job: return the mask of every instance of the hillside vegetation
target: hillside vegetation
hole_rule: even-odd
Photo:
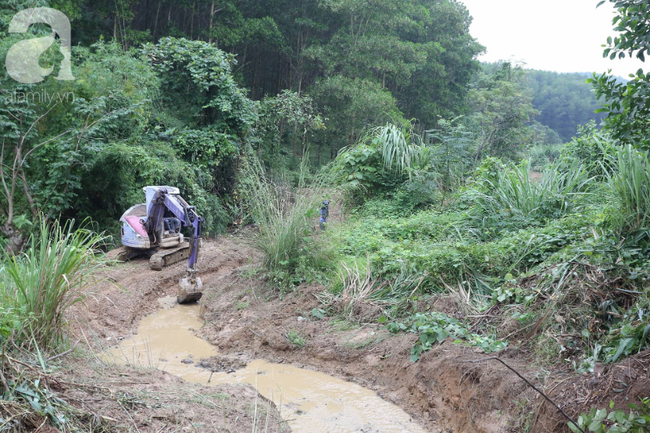
[[[455,0],[274,2],[200,0],[182,3],[123,0],[107,2],[41,0],[0,4],[0,58],[12,57],[16,47],[49,42],[36,57],[44,78],[34,83],[7,67],[0,72],[0,271],[0,403],[15,412],[0,412],[0,432],[18,412],[25,420],[33,413],[56,428],[90,425],[87,414],[76,412],[40,382],[49,361],[73,350],[65,329],[65,309],[87,298],[105,250],[120,244],[118,218],[130,206],[143,201],[143,185],[174,185],[204,218],[205,237],[252,224],[256,230],[249,243],[262,254],[261,276],[270,297],[282,297],[314,283],[322,289],[314,317],[336,317],[345,322],[382,324],[392,335],[413,334],[412,363],[446,339],[487,354],[520,356],[544,371],[568,370],[575,374],[593,374],[601,365],[615,365],[650,348],[649,296],[650,236],[649,75],[640,70],[627,83],[606,74],[588,77],[525,70],[509,62],[481,65],[476,58],[484,49],[469,33],[471,18],[463,4]],[[645,58],[650,42],[649,0],[612,1],[618,11],[613,23],[618,36],[606,42],[605,56]],[[622,398],[613,399],[611,411],[598,408],[565,427],[577,431],[641,432],[649,416],[648,394],[630,410]],[[38,22],[22,34],[9,25],[16,13],[35,6],[59,9],[70,19],[73,46],[68,54],[63,35],[53,38],[49,26]],[[321,201],[331,201],[331,217],[324,231],[315,228]],[[55,79],[69,53],[74,79]],[[456,310],[444,312],[430,307],[440,298],[452,300]]]

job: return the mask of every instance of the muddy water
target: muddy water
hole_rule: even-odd
[[[108,356],[117,362],[156,367],[182,377],[188,381],[211,385],[241,383],[251,384],[263,395],[276,403],[284,419],[288,419],[292,430],[297,433],[340,433],[365,432],[380,433],[424,432],[406,413],[396,406],[383,400],[373,392],[358,385],[321,373],[282,364],[274,364],[259,360],[252,361],[246,368],[232,373],[212,373],[196,365],[201,358],[206,358],[217,354],[215,348],[193,334],[192,330],[201,327],[197,306],[177,305],[172,307],[171,299],[162,299],[165,308],[141,320],[136,337],[123,341],[119,347],[111,349]]]

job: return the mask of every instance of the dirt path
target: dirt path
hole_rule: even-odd
[[[523,382],[498,363],[469,363],[487,357],[479,351],[447,341],[424,354],[418,363],[409,362],[409,353],[416,336],[411,334],[391,335],[378,324],[357,325],[331,317],[316,318],[311,311],[321,306],[316,296],[325,289],[317,285],[303,287],[281,300],[268,290],[257,275],[260,257],[239,238],[226,236],[204,242],[199,266],[204,285],[204,296],[201,302],[206,325],[196,333],[217,347],[220,354],[203,363],[214,371],[230,371],[258,358],[319,371],[360,384],[407,411],[417,423],[430,432],[478,432],[563,431],[564,422],[555,411],[543,405],[543,400]],[[175,295],[177,281],[185,273],[185,263],[179,263],[160,272],[149,270],[145,260],[106,268],[101,274],[103,280],[84,306],[78,305],[72,310],[71,322],[81,337],[94,347],[110,345],[135,333],[139,319],[161,307],[158,298]],[[562,386],[554,390],[569,407],[575,393],[565,391],[568,387],[578,389],[592,379],[559,374],[539,376],[540,369],[532,367],[525,351],[512,346],[499,356],[547,390],[563,380]],[[170,381],[176,388],[178,380],[160,372],[149,372],[153,387]],[[431,307],[453,315],[453,307],[445,299]],[[231,407],[232,415],[245,406],[245,396]],[[581,407],[574,404],[570,411],[577,412]],[[201,392],[215,393],[214,387]],[[218,416],[223,423],[224,414]]]

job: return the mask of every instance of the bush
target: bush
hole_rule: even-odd
[[[563,145],[559,144],[541,144],[531,147],[527,152],[527,158],[530,160],[532,169],[539,172],[543,171],[545,167],[558,161],[560,158]]]
[[[467,211],[450,212],[422,211],[407,217],[401,217],[389,212],[391,201],[368,201],[339,233],[333,234],[340,253],[355,257],[364,257],[369,254],[373,274],[389,280],[403,274],[420,276],[429,275],[422,283],[422,290],[436,292],[446,290],[442,282],[455,287],[460,283],[474,285],[472,290],[479,294],[492,294],[490,286],[509,273],[516,275],[548,260],[563,260],[566,254],[578,254],[576,250],[568,251],[574,243],[582,239],[594,217],[591,213],[573,215],[523,229],[513,228],[502,230],[487,242],[482,239],[484,227],[475,227],[476,222]]]
[[[648,426],[650,423],[650,398],[644,398],[640,401],[640,405],[633,404],[629,404],[630,411],[616,410],[608,413],[606,409],[600,409],[592,408],[589,414],[582,413],[577,420],[579,427],[585,431],[600,433],[643,433],[648,431]],[[573,423],[568,423],[569,428],[576,433],[580,431]],[[610,410],[614,407],[613,402],[610,402]]]
[[[603,180],[611,171],[612,158],[615,154],[615,150],[614,145],[610,137],[606,134],[597,130],[595,123],[592,119],[587,125],[580,127],[577,136],[572,139],[572,141],[563,146],[560,152],[561,159],[564,165],[568,168],[576,164],[582,164],[587,172],[589,177],[594,177],[598,180]]]
[[[439,344],[449,337],[453,338],[455,343],[462,343],[480,348],[486,354],[503,350],[507,347],[507,342],[497,340],[492,336],[487,336],[471,333],[467,326],[456,319],[439,312],[431,312],[427,313],[418,313],[406,319],[406,323],[398,322],[393,322],[388,325],[388,330],[392,333],[397,333],[401,331],[418,334],[419,338],[415,343],[411,350],[411,361],[415,362],[419,360],[423,352],[430,350],[434,344]]]
[[[419,170],[421,165],[426,165],[430,155],[422,145],[419,137],[413,133],[411,125],[407,124],[401,127],[390,124],[369,130],[353,147],[344,149],[335,160],[331,168],[335,181],[357,194],[362,192],[369,196],[395,189],[414,176]]]

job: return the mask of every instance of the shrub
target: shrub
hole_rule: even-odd
[[[530,148],[527,152],[527,157],[531,162],[531,167],[533,170],[541,172],[547,166],[554,163],[560,159],[562,148],[563,150],[563,145],[559,144],[539,144]]]
[[[582,431],[586,431],[600,433],[640,433],[647,432],[650,421],[650,398],[645,397],[641,400],[639,405],[629,403],[630,411],[616,410],[608,413],[606,409],[600,409],[592,408],[589,414],[582,413],[579,417],[577,421]],[[569,428],[574,432],[581,431],[572,423],[568,423]],[[610,401],[610,409],[613,409],[614,404]]]
[[[570,167],[577,163],[582,164],[587,172],[589,177],[594,177],[598,180],[604,179],[611,171],[611,167],[612,159],[615,154],[614,144],[608,135],[597,130],[595,123],[592,119],[587,125],[580,127],[577,136],[573,138],[570,142],[563,146],[560,152],[561,160],[565,166]]]
[[[403,184],[406,180],[411,178],[421,165],[426,165],[429,155],[425,147],[421,145],[419,136],[413,134],[411,124],[400,127],[390,124],[369,130],[354,146],[342,150],[332,165],[331,170],[336,182],[351,189],[355,192],[363,191],[369,195],[392,190]]]
[[[479,348],[486,354],[503,350],[507,347],[507,342],[498,340],[493,336],[487,336],[471,333],[467,326],[456,319],[435,311],[427,313],[418,313],[406,319],[406,323],[398,322],[390,323],[387,328],[391,333],[408,332],[418,334],[419,338],[415,343],[411,350],[411,361],[415,362],[419,360],[423,352],[430,350],[434,344],[439,344],[449,337],[453,338],[455,343],[462,343]]]

